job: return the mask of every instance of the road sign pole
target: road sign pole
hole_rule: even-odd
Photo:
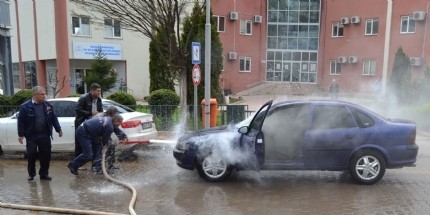
[[[198,99],[197,92],[197,85],[194,84],[194,112],[193,110],[194,114],[194,130],[198,130],[198,117],[197,110],[198,112],[197,99]]]

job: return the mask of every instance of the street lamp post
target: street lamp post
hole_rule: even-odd
[[[205,128],[209,128],[210,126],[210,100],[211,80],[211,67],[210,69],[211,61],[211,38],[210,9],[210,0],[206,0],[206,14],[205,35],[205,86]]]

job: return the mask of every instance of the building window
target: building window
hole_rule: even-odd
[[[252,35],[252,21],[250,20],[241,20],[240,25],[240,34],[247,35]]]
[[[114,38],[120,38],[121,36],[121,30],[120,21],[109,18],[105,18],[104,23],[104,27],[105,37]]]
[[[379,24],[379,20],[377,19],[366,19],[366,26],[365,35],[377,35],[378,33]]]
[[[266,81],[275,82],[304,83],[317,83],[317,69],[320,29],[321,1],[311,0],[288,0],[268,1],[267,12],[267,34],[266,77]],[[343,26],[338,22],[334,33],[336,37],[343,36]]]
[[[72,34],[75,35],[86,36],[90,36],[90,18],[88,17],[86,17],[72,16]]]
[[[344,27],[340,22],[334,22],[332,25],[332,37],[343,37],[343,33]]]
[[[31,89],[35,86],[37,86],[37,77],[36,64],[34,61],[30,61],[28,62],[24,62],[25,79],[25,83],[26,89]]]
[[[217,28],[217,32],[225,32],[225,17],[223,16],[218,16],[214,15],[213,18],[216,24]]]
[[[415,19],[414,21],[413,16],[402,16],[401,19],[401,33],[415,33]]]
[[[331,60],[330,63],[330,75],[340,75],[341,73],[341,64],[336,61],[338,60]]]
[[[240,72],[250,72],[251,70],[251,58],[249,57],[241,57],[240,60]]]
[[[376,71],[376,62],[375,60],[367,59],[365,60],[363,60],[363,75],[375,75]]]

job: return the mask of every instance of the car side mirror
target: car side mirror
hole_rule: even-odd
[[[239,128],[238,132],[242,134],[245,134],[249,132],[249,130],[248,126],[244,126],[240,128]]]
[[[12,119],[16,119],[18,116],[19,112],[15,113],[11,118]]]

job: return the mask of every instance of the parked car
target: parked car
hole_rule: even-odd
[[[246,169],[257,170],[308,170],[349,171],[352,177],[357,183],[370,185],[378,182],[384,175],[386,169],[414,166],[419,148],[415,142],[416,136],[416,124],[411,121],[385,118],[361,106],[352,103],[337,101],[313,100],[311,101],[284,101],[274,104],[272,100],[264,104],[256,114],[238,124],[201,130],[186,134],[179,138],[173,152],[177,165],[185,169],[192,170],[197,169],[201,177],[212,182],[221,181],[227,178],[233,169],[240,170]]]
[[[77,97],[69,97],[67,98],[61,98],[49,99],[48,102],[53,105],[54,111],[58,118],[63,131],[63,136],[60,138],[56,132],[53,133],[52,150],[54,152],[74,152],[75,130],[74,124],[75,116],[75,107],[79,98]],[[110,100],[104,99],[102,101],[103,109],[105,110],[110,106],[115,106],[120,114],[123,116],[124,120],[120,128],[123,132],[127,134],[129,140],[148,140],[148,139],[157,137],[157,131],[154,123],[152,114],[137,112],[125,106]],[[4,151],[25,152],[25,144],[20,144],[18,141],[17,126],[17,117],[19,113],[17,112],[12,117],[0,118],[0,136],[2,137],[0,140],[0,148]],[[114,139],[117,137],[113,134]]]

